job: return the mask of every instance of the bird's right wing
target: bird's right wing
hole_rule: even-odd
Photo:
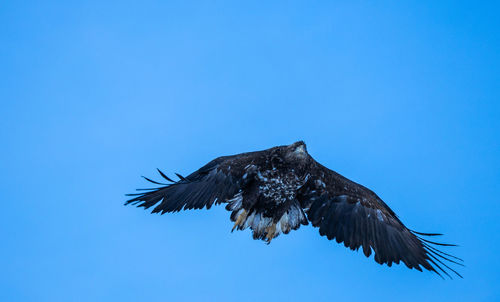
[[[131,204],[146,208],[146,209],[156,205],[151,213],[161,213],[174,212],[189,209],[201,209],[205,207],[208,209],[214,204],[222,203],[236,194],[240,188],[238,176],[229,170],[221,167],[229,161],[236,160],[234,156],[217,158],[193,173],[186,177],[176,174],[179,178],[179,181],[174,181],[159,170],[160,175],[170,183],[162,183],[143,177],[148,181],[161,186],[156,188],[146,189],[139,189],[143,193],[127,194],[127,196],[136,196],[128,201],[124,204]]]

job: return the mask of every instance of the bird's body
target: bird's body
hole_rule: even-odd
[[[214,204],[226,203],[226,210],[232,211],[230,217],[234,223],[233,230],[252,229],[254,239],[262,239],[269,243],[281,233],[287,234],[310,222],[314,227],[318,227],[320,234],[345,245],[353,250],[362,248],[365,255],[369,256],[373,249],[377,263],[390,265],[402,261],[410,268],[421,270],[421,266],[426,269],[438,273],[437,268],[448,275],[441,265],[456,273],[441,260],[445,260],[460,264],[450,258],[459,259],[436,249],[433,244],[443,245],[423,239],[419,235],[438,235],[415,232],[405,227],[392,210],[372,191],[319,164],[308,153],[304,143],[300,141],[290,145],[274,147],[266,150],[219,157],[185,178],[179,175],[180,181],[174,182],[160,171],[160,174],[172,184],[161,184],[148,179],[153,182],[165,186],[152,189],[145,193],[140,193],[128,202],[147,208],[158,204],[153,211],[162,213],[191,209],[209,208]]]

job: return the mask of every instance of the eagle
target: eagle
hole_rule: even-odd
[[[404,263],[408,268],[420,271],[424,269],[435,273],[442,277],[445,275],[451,278],[451,272],[462,278],[458,272],[449,266],[450,262],[462,266],[463,260],[438,249],[437,246],[454,246],[456,245],[429,241],[426,237],[442,235],[437,233],[421,233],[407,228],[389,206],[371,190],[342,176],[320,164],[309,155],[306,145],[302,140],[289,145],[278,146],[265,150],[218,157],[186,177],[175,173],[179,179],[175,181],[158,169],[159,174],[169,183],[161,183],[146,177],[144,179],[160,187],[145,189],[138,189],[140,193],[126,194],[133,197],[125,203],[148,209],[154,206],[152,213],[166,213],[194,209],[210,209],[213,205],[225,204],[225,209],[231,212],[230,218],[234,223],[232,230],[251,229],[253,238],[269,243],[282,233],[287,234],[303,225],[311,225],[319,229],[320,235],[343,244],[352,250],[362,250],[367,258],[374,252],[374,260],[380,264]]]

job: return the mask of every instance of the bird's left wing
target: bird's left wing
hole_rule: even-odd
[[[460,259],[438,250],[434,245],[450,245],[432,242],[420,236],[433,236],[438,234],[419,233],[409,229],[401,222],[393,211],[372,191],[346,178],[314,161],[311,167],[310,176],[306,184],[301,188],[300,193],[301,204],[306,211],[308,218],[312,225],[319,228],[320,235],[325,236],[330,240],[335,239],[339,243],[343,242],[346,247],[356,250],[362,247],[364,254],[368,257],[374,251],[374,258],[376,262],[390,266],[394,263],[404,262],[409,268],[414,268],[421,271],[421,267],[439,274],[438,269],[448,275],[447,268],[461,277],[457,272],[445,264],[443,260],[459,264]]]
[[[168,183],[162,183],[143,177],[149,181],[162,187],[147,189],[138,189],[145,192],[126,195],[131,196],[135,196],[124,204],[131,204],[146,208],[146,209],[156,205],[151,213],[161,213],[174,212],[187,209],[201,209],[205,207],[208,209],[214,204],[222,203],[237,193],[240,188],[240,184],[238,172],[231,168],[230,163],[234,161],[238,162],[246,159],[245,156],[228,156],[216,158],[198,170],[186,177],[177,174],[180,180],[174,181],[158,170],[160,174]]]

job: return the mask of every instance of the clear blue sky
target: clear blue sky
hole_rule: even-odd
[[[358,1],[197,1],[138,1],[60,1],[7,1],[0,6],[1,198],[0,301],[308,301],[500,301],[500,229],[499,214],[500,176],[499,7],[492,2],[438,1],[380,1],[376,4]],[[462,245],[447,251],[465,259],[464,280],[444,281],[432,273],[422,273],[399,266],[388,268],[325,239],[311,225],[275,240],[269,245],[251,239],[250,231],[230,233],[232,224],[224,207],[159,216],[123,204],[126,194],[147,185],[140,175],[153,176],[157,167],[170,173],[188,174],[215,157],[305,140],[312,155],[323,164],[377,192],[409,227],[424,232],[444,232],[442,240]]]

